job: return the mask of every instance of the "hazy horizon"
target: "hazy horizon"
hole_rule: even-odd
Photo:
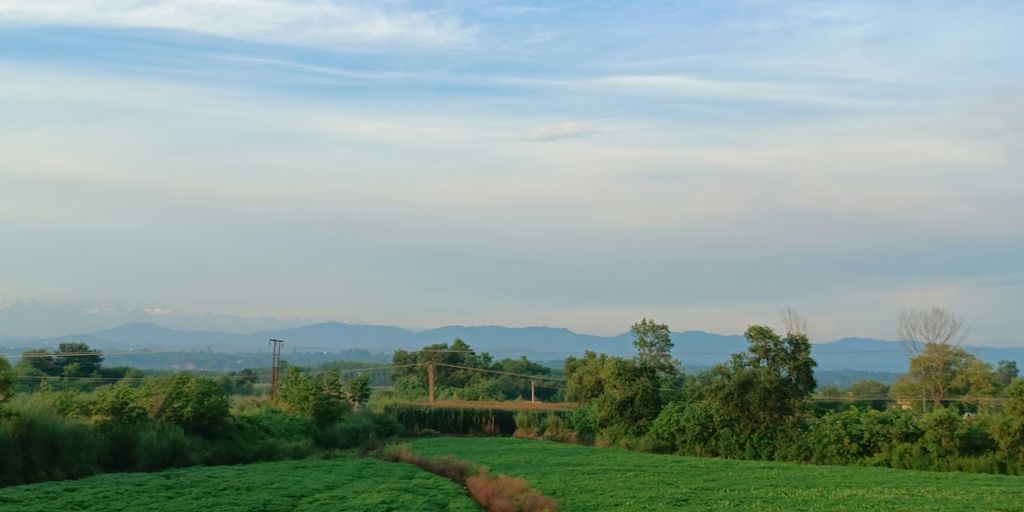
[[[1024,298],[1024,33],[1018,25],[1024,2],[901,2],[637,2],[623,3],[262,1],[256,10],[241,1],[9,0],[0,6],[0,299],[35,298],[46,303],[332,320],[425,328],[449,324],[565,327],[583,333],[621,333],[640,317],[652,317],[677,329],[739,334],[750,324],[778,325],[778,310],[793,306],[806,316],[815,340],[854,336],[893,339],[901,310],[940,306],[965,317],[975,345],[1023,344],[1017,324]]]
[[[414,332],[421,332],[450,327],[481,328],[492,327],[517,329],[534,328],[566,329],[576,334],[604,337],[615,337],[629,332],[629,325],[607,331],[594,331],[558,324],[518,324],[441,322],[433,325],[412,325],[383,322],[371,322],[333,317],[314,318],[234,315],[229,313],[210,311],[191,312],[139,306],[119,307],[73,304],[49,304],[31,298],[0,300],[0,341],[62,338],[71,335],[99,332],[129,324],[146,323],[180,331],[209,331],[240,334],[252,334],[264,331],[275,331],[326,323],[388,327],[398,328]],[[874,336],[856,332],[822,335],[811,324],[808,330],[812,343],[827,343],[846,338],[863,338],[890,341],[900,341],[896,334]],[[674,333],[697,332],[727,336],[740,336],[751,323],[733,331],[704,328],[698,325],[668,325]],[[1018,339],[1008,339],[992,343],[981,342],[971,337],[969,324],[964,345],[977,347],[986,346],[996,348],[1024,348],[1024,344]],[[37,315],[19,319],[16,328],[11,328],[11,317],[6,314],[10,308],[36,308]],[[781,319],[766,319],[760,323],[782,330]],[[67,312],[76,312],[90,319],[67,317]]]

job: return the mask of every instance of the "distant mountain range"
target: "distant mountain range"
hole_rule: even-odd
[[[185,314],[161,308],[132,307],[118,308],[72,305],[56,305],[29,299],[0,301],[0,343],[50,338],[78,332],[93,332],[123,324],[137,322],[153,322],[170,328],[187,331],[208,330],[232,333],[249,333],[262,330],[277,329],[307,325],[314,321],[309,319],[282,319],[266,317],[253,318],[213,313]]]
[[[285,353],[335,352],[362,348],[379,354],[399,349],[411,349],[461,338],[478,351],[487,351],[498,357],[514,357],[522,355],[538,360],[553,360],[580,354],[587,350],[617,355],[633,355],[632,336],[628,333],[607,337],[575,333],[567,329],[543,327],[512,328],[497,326],[450,326],[417,332],[403,328],[330,322],[258,331],[250,334],[243,334],[210,330],[178,330],[148,322],[131,322],[117,327],[80,334],[41,339],[0,341],[9,351],[29,347],[51,348],[64,341],[82,342],[110,352],[136,350],[170,351],[207,350],[236,353],[253,353],[267,351],[268,338],[285,339]],[[909,354],[901,343],[861,338],[845,338],[832,342],[815,344],[812,350],[820,371],[852,370],[870,372],[906,372]],[[674,356],[687,367],[707,367],[727,360],[730,354],[746,350],[746,339],[739,335],[721,335],[698,331],[686,331],[671,334],[675,345]],[[994,364],[1001,360],[1014,360],[1024,367],[1024,348],[964,347],[983,360]]]

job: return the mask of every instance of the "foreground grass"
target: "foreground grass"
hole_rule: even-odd
[[[504,438],[428,438],[413,441],[414,450],[425,457],[451,455],[488,466],[494,471],[524,478],[536,489],[559,500],[564,511],[664,511],[687,510],[785,511],[1024,511],[1024,478],[994,475],[924,472],[862,467],[807,466],[779,463],[737,461],[671,456]]]
[[[75,481],[49,482],[0,489],[0,510],[7,512],[64,510],[69,511],[140,511],[153,512],[189,510],[226,511],[350,511],[469,512],[480,510],[460,487],[449,481],[411,466],[368,459],[308,459],[234,466],[197,467],[153,473],[108,474]]]

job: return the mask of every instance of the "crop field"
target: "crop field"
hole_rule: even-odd
[[[563,511],[663,511],[686,510],[784,511],[1024,511],[1024,478],[1011,476],[925,472],[862,467],[807,466],[781,463],[737,461],[660,455],[508,438],[425,438],[411,443],[415,452],[428,457],[451,455],[488,466],[492,471],[525,478],[536,489],[560,501]]]
[[[153,473],[106,474],[75,481],[48,482],[0,489],[0,509],[5,512],[52,511],[144,511],[148,512],[202,510],[222,512],[235,511],[354,511],[469,512],[480,510],[457,484],[409,465],[385,462],[371,459],[308,459],[234,466],[197,467]]]

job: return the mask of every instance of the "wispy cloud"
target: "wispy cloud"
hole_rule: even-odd
[[[536,127],[529,130],[524,140],[534,142],[545,142],[583,138],[602,132],[597,127],[570,121],[560,123],[555,125]]]
[[[474,43],[476,30],[458,17],[447,13],[388,7],[381,3],[363,2],[280,0],[163,0],[137,1],[113,0],[51,0],[44,2],[29,0],[10,0],[0,3],[0,22],[36,25],[90,26],[179,30],[227,38],[265,43],[285,44],[333,49],[362,49],[376,45],[407,46],[464,46]]]
[[[789,303],[815,317],[839,319],[817,332],[889,336],[900,308],[935,304],[961,311],[987,340],[1012,339],[1023,286],[1024,203],[1021,62],[1020,2],[987,9],[951,0],[930,4],[792,2],[792,9],[765,2],[665,2],[545,3],[542,10],[507,1],[377,0],[0,0],[0,142],[0,239],[22,249],[0,253],[0,292],[74,302],[106,301],[322,317],[354,317],[377,323],[432,324],[457,313],[460,322],[548,323],[619,331],[635,318],[654,313],[674,326],[735,331]]]

